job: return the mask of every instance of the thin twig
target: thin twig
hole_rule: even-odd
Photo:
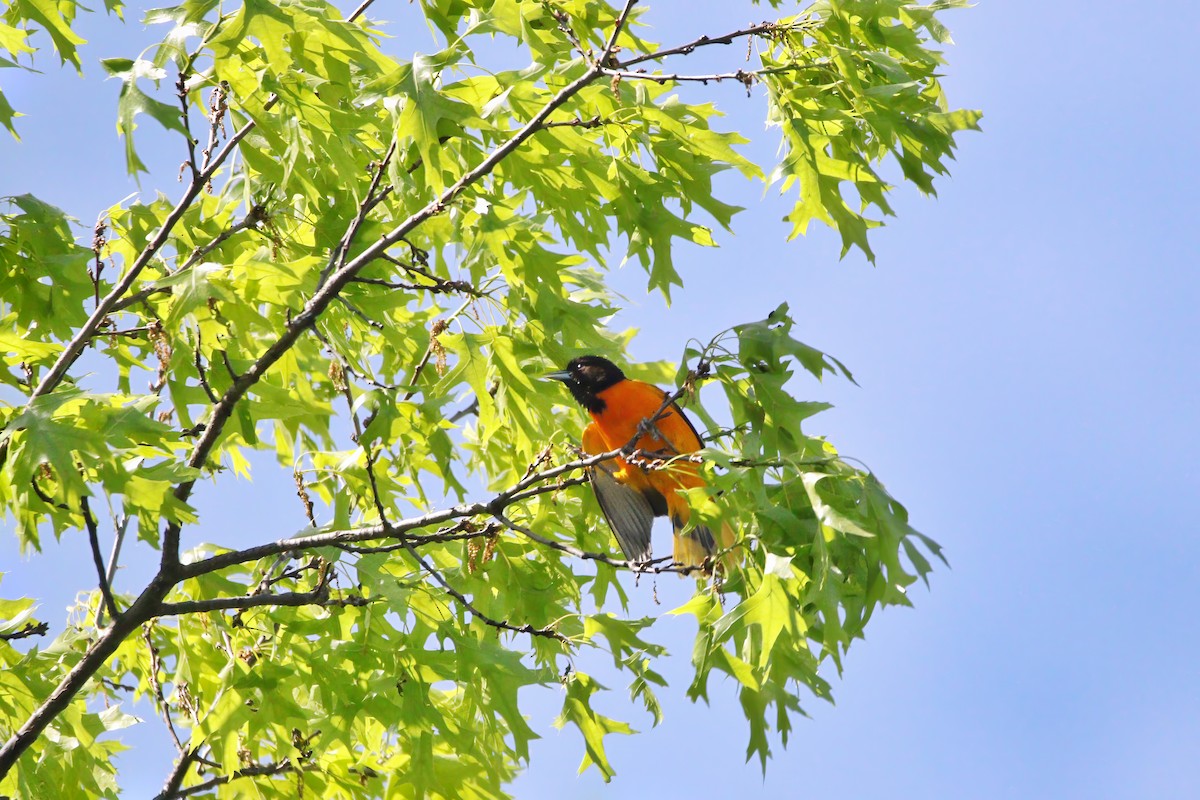
[[[400,387],[383,383],[363,374],[353,367],[349,363],[333,345],[329,338],[322,332],[318,326],[314,326],[311,331],[333,357],[335,362],[339,364],[344,373],[349,375],[357,380],[371,385],[379,389],[390,392],[398,391]]]
[[[243,377],[234,370],[228,355],[228,351],[223,349],[224,350],[217,351],[220,355],[224,366],[228,375],[235,385]]]
[[[203,162],[199,169],[200,172],[206,171],[221,134],[225,133],[225,118],[228,112],[228,102],[229,84],[222,80],[211,89],[209,100],[209,133],[207,146],[201,151],[203,158]],[[205,184],[206,191],[212,191],[211,180]]]
[[[182,756],[186,756],[187,752],[175,728],[168,704],[165,698],[161,683],[158,678],[158,672],[162,668],[161,657],[151,638],[153,623],[148,623],[143,626],[143,638],[150,654],[150,667],[149,680],[153,693],[156,706],[165,723],[178,751]]]
[[[639,0],[626,0],[625,4],[618,16],[615,23],[610,37],[602,53],[595,63],[594,68],[601,69],[608,64],[613,53],[618,39],[625,26],[633,7]]]
[[[199,176],[199,170],[196,164],[195,146],[196,142],[191,133],[190,126],[190,108],[188,100],[189,94],[185,69],[180,69],[177,76],[176,87],[176,94],[181,106],[181,121],[183,128],[188,155],[186,160],[180,169],[180,179],[182,179],[182,172],[185,167],[190,167],[191,173],[191,180],[195,181]]]
[[[455,525],[426,535],[416,534],[407,536],[408,542],[417,547],[431,544],[490,537],[496,534],[502,527],[494,523],[489,523],[480,528],[465,520]],[[359,547],[351,545],[335,545],[341,550],[359,555],[366,554],[394,552],[407,546],[403,543],[371,547]]]
[[[112,548],[110,553],[106,575],[109,586],[113,586],[115,582],[115,576],[119,561],[120,554],[130,521],[130,515],[125,511],[118,518],[112,510],[110,501],[110,514],[112,518],[115,534]]]
[[[544,3],[545,7],[554,17],[558,24],[557,27],[567,38],[581,57],[586,58],[588,51],[575,33],[569,23],[570,17],[566,12],[556,8],[548,3]]]
[[[373,319],[343,296],[339,296],[334,299],[370,328],[376,331],[382,331],[386,330],[386,326],[382,323]]]
[[[444,279],[415,264],[405,262],[385,253],[380,258],[412,274],[417,275],[431,281],[431,285],[415,284],[387,281],[382,279],[357,277],[352,282],[379,285],[388,288],[396,288],[417,291],[428,291],[434,293],[462,293],[471,295],[475,297],[483,297],[484,293],[466,281]]]
[[[412,556],[435,580],[438,584],[476,618],[492,627],[517,633],[525,633],[535,636],[554,639],[569,645],[569,641],[566,637],[549,627],[537,628],[529,624],[517,626],[503,620],[499,620],[485,614],[478,609],[460,592],[453,588],[445,578],[428,562],[422,557],[413,544],[402,535],[401,542]]]
[[[97,520],[91,512],[87,496],[85,494],[80,501],[81,509],[88,532],[89,542],[103,600],[104,606],[112,619],[116,620],[120,613],[118,609],[110,587],[103,559],[100,550]]]
[[[673,55],[687,55],[699,48],[714,45],[729,45],[736,39],[800,27],[800,25],[782,26],[778,23],[765,22],[760,24],[715,37],[702,36],[695,40],[686,44],[660,50],[653,53],[638,56],[620,62],[615,68],[620,69],[626,69],[637,64],[654,60],[662,60]]]
[[[576,118],[571,120],[557,121],[548,122],[543,125],[543,130],[552,128],[567,127],[571,127],[589,129],[594,129],[609,124],[620,124],[615,121],[602,119],[597,115],[589,119]]]
[[[390,193],[392,187],[388,186],[381,192],[377,191],[380,183],[397,148],[397,140],[393,138],[385,155],[375,166],[370,184],[363,200],[359,205],[355,217],[347,227],[345,234],[331,253],[328,261],[318,278],[316,287],[319,291],[337,266],[345,263],[350,248],[370,211]]]
[[[444,349],[438,350],[442,347],[437,336],[448,327],[451,321],[455,320],[471,306],[472,300],[468,299],[449,315],[443,319],[435,320],[431,327],[430,340],[423,355],[412,371],[409,381],[410,388],[401,399],[408,401],[416,394],[418,381],[422,373],[435,353],[444,353]],[[439,369],[443,366],[439,360]]]
[[[667,74],[613,69],[606,69],[604,74],[623,80],[647,80],[660,84],[686,82],[699,82],[707,85],[710,82],[722,82],[726,80],[736,81],[749,88],[757,78],[758,72],[738,69],[736,72],[699,75]]]
[[[606,69],[603,73],[619,80],[648,80],[662,85],[668,83],[699,82],[706,85],[711,82],[735,81],[744,86],[748,94],[751,87],[765,75],[787,74],[805,70],[829,70],[829,65],[822,62],[790,64],[756,70],[738,70],[734,72],[705,74],[685,74],[649,72],[643,70],[631,71],[620,69]]]
[[[196,344],[193,350],[194,358],[193,363],[196,368],[199,382],[210,402],[215,404],[219,401],[219,397],[213,389],[209,382],[207,371],[203,363],[201,351],[202,346],[201,331],[200,325],[196,328]]]
[[[183,789],[177,788],[172,793],[161,792],[154,800],[174,800],[208,792],[215,788],[241,778],[254,777],[267,777],[293,771],[295,767],[286,759],[284,761],[270,764],[256,765],[240,769],[229,775],[215,777],[201,783]]]
[[[107,242],[105,235],[108,226],[103,213],[97,219],[93,232],[92,250],[94,255],[95,270],[91,274],[94,292],[94,301],[97,307],[100,302],[100,282],[104,264],[102,255]]]
[[[480,409],[479,396],[475,396],[469,405],[455,412],[448,417],[447,421],[451,423],[456,423],[465,417],[478,414]]]
[[[294,592],[273,594],[266,594],[165,603],[160,604],[156,612],[155,617],[170,616],[218,611],[242,610],[266,606],[279,607],[298,607],[311,605],[328,606],[364,606],[370,603],[367,599],[357,595],[347,595],[343,597],[330,597],[327,585],[311,592],[298,593]]]
[[[147,325],[123,330],[103,331],[97,331],[95,337],[125,337],[136,338],[151,331],[151,326]]]
[[[544,537],[527,527],[514,522],[500,512],[493,512],[493,516],[506,527],[527,537],[544,546],[581,559],[599,562],[617,569],[626,569],[639,574],[647,573],[651,574],[674,573],[685,575],[705,569],[703,565],[685,565],[665,562],[673,562],[671,556],[642,562],[615,559],[606,554],[588,551]]]
[[[49,626],[47,622],[35,623],[30,622],[25,624],[23,628],[17,631],[10,633],[0,633],[0,640],[7,641],[12,641],[34,636],[43,636],[48,634]]]
[[[373,4],[374,0],[365,0],[347,17],[348,21],[356,21],[367,9],[367,8]]]
[[[177,274],[190,268],[230,238],[240,232],[249,229],[257,230],[258,225],[267,219],[267,213],[263,205],[259,204],[252,207],[242,219],[228,227],[207,243],[193,250],[186,261],[176,267],[173,274]],[[144,288],[114,303],[109,312],[114,313],[130,307],[156,294],[163,293],[171,293],[171,287],[152,286]]]

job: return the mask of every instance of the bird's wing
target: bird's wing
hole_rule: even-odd
[[[651,556],[651,532],[655,509],[644,492],[623,482],[618,477],[624,462],[614,459],[592,466],[588,471],[594,494],[626,558],[634,562],[648,561]],[[608,449],[599,429],[594,422],[585,429],[582,442],[584,451],[591,454],[603,453]]]
[[[615,468],[608,464],[599,464],[589,470],[592,488],[599,504],[626,558],[632,562],[648,561],[651,556],[651,532],[654,516],[652,506],[644,494],[621,483],[614,475]]]

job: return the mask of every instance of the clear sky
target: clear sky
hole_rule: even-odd
[[[550,728],[558,698],[530,698],[531,724],[547,737],[533,748],[533,766],[513,789],[525,799],[731,796],[871,798],[1192,798],[1200,796],[1200,627],[1194,618],[1200,559],[1196,520],[1200,486],[1197,345],[1200,341],[1197,212],[1197,5],[1180,3],[986,1],[943,17],[956,36],[945,81],[953,104],[984,109],[983,134],[961,134],[959,156],[935,200],[901,188],[889,226],[875,233],[876,267],[853,254],[839,262],[837,237],[819,229],[806,239],[785,243],[787,202],[731,178],[729,200],[746,207],[719,250],[689,250],[677,256],[686,285],[669,310],[645,294],[635,266],[622,270],[617,283],[632,301],[617,323],[642,329],[633,354],[642,359],[677,358],[688,335],[704,339],[728,325],[758,318],[786,298],[798,318],[797,335],[848,363],[861,386],[833,381],[806,387],[812,398],[837,404],[808,425],[872,468],[910,511],[914,525],[944,545],[952,565],[913,590],[914,609],[892,609],[876,618],[834,682],[835,706],[811,700],[786,752],[777,746],[765,779],[744,757],[747,730],[731,686],[714,685],[711,708],[683,700],[689,643],[665,625],[678,664],[667,669],[666,722],[636,738],[607,740],[617,777],[606,787],[593,772],[575,778],[582,749],[577,733]],[[5,92],[27,116],[19,121],[23,143],[0,138],[0,195],[33,192],[91,224],[99,210],[139,188],[124,175],[114,127],[116,83],[102,83],[98,57],[132,56],[154,40],[134,2],[124,31],[98,16],[84,23],[86,81],[39,78],[5,70]],[[42,596],[44,619],[59,620],[69,584],[88,585],[91,569],[78,541],[23,562],[8,531],[0,544],[1,594]],[[676,43],[765,17],[770,9],[734,3],[647,2],[653,38]],[[774,152],[776,136],[762,129],[763,102],[728,84],[709,91],[763,158]],[[168,754],[151,717],[139,756],[122,761],[138,797],[160,787]],[[237,499],[206,497],[215,540],[232,517],[260,510],[269,527],[268,487],[240,485]],[[144,122],[144,159],[172,177],[180,157],[151,147],[153,122]],[[609,711],[648,730],[648,717],[618,703]],[[410,5],[380,3],[374,13],[403,20]],[[144,180],[144,189],[175,192],[174,177]],[[686,586],[659,582],[666,603],[681,599]]]

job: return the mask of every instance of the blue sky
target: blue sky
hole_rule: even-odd
[[[1200,485],[1197,356],[1198,255],[1195,39],[1200,13],[1194,4],[992,0],[943,16],[956,37],[945,81],[953,104],[984,109],[983,133],[962,135],[952,178],[940,181],[936,201],[904,187],[896,195],[897,218],[875,234],[876,267],[853,254],[840,261],[837,237],[824,230],[787,244],[787,201],[731,178],[729,200],[746,207],[719,250],[688,249],[677,256],[686,284],[666,310],[631,265],[616,280],[632,301],[617,323],[643,329],[632,350],[639,359],[677,358],[685,335],[701,338],[790,301],[800,337],[847,362],[861,386],[831,380],[804,390],[837,406],[808,425],[872,468],[909,509],[915,526],[944,544],[952,566],[913,591],[914,607],[878,615],[834,682],[836,706],[811,701],[787,751],[778,748],[764,780],[756,763],[744,764],[746,726],[731,687],[715,686],[711,708],[683,701],[688,646],[683,623],[663,630],[677,657],[663,726],[608,746],[618,776],[606,787],[593,773],[574,777],[582,750],[576,733],[551,729],[557,698],[532,698],[531,723],[547,737],[534,747],[532,767],[513,789],[521,798],[702,797],[749,791],[761,797],[1122,798],[1200,796],[1200,690],[1197,685],[1200,639],[1193,613],[1200,561],[1195,518]],[[136,6],[123,32],[99,17],[85,21],[87,80],[31,78],[6,70],[4,91],[28,116],[20,121],[23,143],[0,139],[0,195],[34,192],[90,224],[100,209],[139,188],[124,176],[113,121],[116,83],[103,84],[96,58],[136,54],[156,33],[142,30]],[[34,592],[52,622],[66,601],[63,562],[82,586],[91,572],[76,543],[21,562],[8,535],[0,545],[3,596]],[[648,2],[653,38],[676,43],[766,16],[768,9],[729,3]],[[762,130],[763,103],[728,85],[711,93],[763,159],[775,151],[775,134]],[[147,159],[172,176],[179,156],[151,149],[152,123],[144,123]],[[156,766],[131,782],[134,797],[159,786],[166,768]],[[240,485],[239,501],[258,507],[267,486]],[[616,703],[613,710],[645,730],[650,720]],[[680,600],[687,587],[660,581],[659,593]],[[173,193],[173,178],[144,185]],[[408,5],[387,11],[402,20]]]

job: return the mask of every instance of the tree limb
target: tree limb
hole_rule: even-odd
[[[419,534],[407,536],[408,542],[418,547],[429,544],[489,537],[494,535],[502,527],[494,523],[489,523],[481,527],[475,526],[466,519],[456,525],[448,527],[431,534],[423,535]],[[360,555],[365,554],[393,552],[406,547],[404,543],[372,547],[358,547],[351,545],[337,545],[338,549]]]
[[[175,785],[169,793],[166,786],[153,800],[174,800],[208,792],[215,788],[229,783],[240,778],[273,776],[292,771],[296,768],[287,759],[281,762],[252,766],[241,769],[229,775],[215,777],[201,783],[182,789]]]
[[[12,641],[33,636],[43,636],[48,634],[49,630],[49,624],[45,622],[37,623],[29,622],[21,629],[11,633],[0,633],[0,641]]]
[[[177,273],[192,267],[207,255],[237,233],[247,229],[257,229],[257,226],[267,219],[265,207],[260,204],[253,206],[242,219],[228,227],[207,243],[195,249],[184,263],[177,266],[175,272]],[[109,313],[115,313],[131,307],[155,294],[172,292],[170,288],[151,285],[119,300],[112,305]]]
[[[396,538],[413,530],[440,525],[455,520],[479,516],[491,516],[493,509],[502,509],[513,503],[537,494],[559,490],[557,484],[535,485],[553,478],[621,456],[621,449],[608,452],[583,458],[533,474],[487,500],[441,509],[387,524],[379,523],[348,529],[293,537],[244,549],[222,553],[180,566],[181,578],[194,578],[236,565],[294,550],[306,550],[388,538]]]
[[[440,586],[476,618],[488,625],[498,629],[558,640],[564,644],[570,643],[566,637],[549,627],[537,628],[529,624],[517,626],[503,620],[499,620],[483,613],[460,592],[453,588],[441,573],[422,557],[413,544],[402,536],[400,542],[410,554]]]
[[[683,45],[664,49],[625,60],[616,65],[617,69],[625,70],[634,65],[648,61],[662,60],[673,55],[687,55],[699,48],[714,45],[731,45],[735,39],[801,27],[804,23],[791,26],[780,25],[779,23],[765,22],[758,25],[752,26],[715,37],[704,36]]]
[[[197,759],[199,748],[187,750],[181,754],[159,794],[155,796],[155,800],[163,800],[183,796],[180,788],[191,766]]]
[[[619,69],[605,69],[604,74],[620,80],[648,80],[659,84],[691,82],[698,82],[706,85],[710,82],[734,81],[744,85],[748,91],[763,75],[784,74],[808,69],[817,70],[828,70],[830,65],[818,62],[804,64],[793,64],[757,70],[738,70],[726,73],[698,74],[655,73],[644,71],[631,71]]]
[[[81,497],[81,509],[88,532],[91,551],[105,608],[112,619],[116,620],[120,613],[112,593],[100,548],[97,521],[91,512],[87,496]]]
[[[148,623],[143,628],[143,638],[150,655],[150,664],[149,679],[155,704],[181,757],[176,771],[186,771],[187,766],[195,757],[195,751],[189,751],[183,744],[174,725],[158,674],[162,666],[160,654],[152,639],[153,623]]]
[[[339,598],[331,598],[327,587],[322,587],[311,592],[300,593],[294,592],[271,594],[266,594],[165,603],[161,604],[156,611],[155,617],[169,616],[216,611],[239,610],[266,606],[281,607],[296,607],[310,605],[366,606],[369,600],[357,595],[350,595]]]
[[[637,562],[612,558],[606,554],[585,551],[577,547],[544,537],[525,526],[517,524],[499,512],[494,512],[494,516],[506,527],[527,537],[544,546],[581,559],[595,561],[619,569],[626,569],[638,574],[643,573],[659,574],[664,573],[674,573],[685,575],[704,569],[703,565],[696,565],[666,564],[673,560],[670,556],[643,562]]]

